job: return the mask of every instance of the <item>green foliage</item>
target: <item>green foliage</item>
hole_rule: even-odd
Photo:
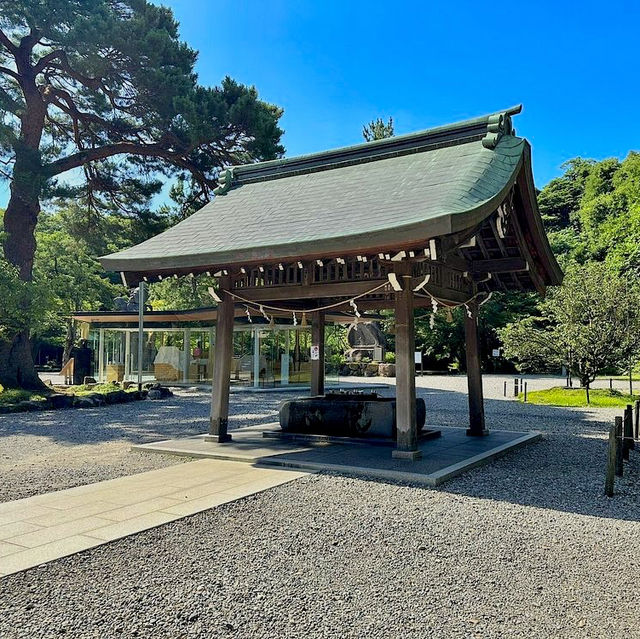
[[[4,389],[0,384],[0,406],[8,406],[18,404],[19,402],[32,400],[35,401],[43,400],[44,396],[40,393],[21,389]]]
[[[636,281],[614,274],[604,263],[590,263],[584,266],[574,266],[567,272],[563,285],[551,290],[546,300],[539,305],[539,317],[529,317],[508,325],[499,332],[505,348],[505,355],[518,361],[522,370],[536,370],[565,363],[586,387],[606,368],[625,368],[638,358],[640,346],[640,290]]]
[[[179,39],[178,25],[170,9],[141,0],[17,0],[0,6],[1,26],[9,41],[31,52],[32,76],[46,94],[44,136],[34,168],[43,186],[51,178],[75,166],[86,166],[87,188],[116,195],[121,186],[133,191],[146,183],[139,170],[192,174],[203,188],[222,165],[276,157],[283,153],[278,123],[282,110],[259,100],[256,89],[239,84],[227,76],[218,88],[199,86],[193,69],[198,54]],[[31,106],[25,98],[25,84],[12,73],[3,73],[1,107],[5,116],[0,138],[10,158],[20,138],[21,117]],[[0,60],[11,70],[19,53],[6,44],[0,48]],[[108,159],[123,152],[129,154],[130,161],[110,163]],[[82,156],[73,155],[73,163],[69,154],[82,149]],[[34,119],[29,126],[40,126]],[[56,183],[46,187],[55,190]]]
[[[208,287],[215,287],[214,279],[205,275],[191,277],[184,277],[177,279],[168,279],[150,285],[149,302],[155,310],[184,310],[202,307],[210,307],[216,304],[208,292]]]
[[[588,400],[586,389],[568,389],[564,387],[553,387],[553,388],[537,391],[532,391],[527,394],[527,403],[565,407],[584,407],[623,408],[628,404],[632,404],[639,397],[607,389],[590,389]],[[518,397],[519,401],[525,401],[522,393]]]
[[[539,194],[538,201],[553,249],[563,267],[570,267],[572,263],[584,264],[591,261],[605,262],[613,273],[631,273],[636,277],[640,276],[640,154],[632,151],[622,163],[613,158],[598,162],[575,159],[570,162],[564,175],[551,181]]]
[[[0,210],[0,301],[0,339],[21,331],[33,324],[32,317],[40,318],[36,325],[40,325],[45,314],[50,296],[47,285],[36,282],[26,282],[20,279],[17,268],[5,259],[2,250],[3,233],[2,228],[2,213]]]
[[[460,368],[465,366],[465,350],[464,307],[452,309],[450,313],[441,307],[433,317],[433,326],[431,326],[431,312],[424,310],[416,311],[416,348],[424,351],[430,366],[441,367],[451,365]],[[500,345],[498,330],[508,324],[528,315],[535,310],[538,299],[534,294],[510,293],[495,293],[490,300],[481,306],[478,326],[481,355],[484,362],[493,365],[490,356],[492,350]]]
[[[384,357],[384,361],[385,363],[394,364],[395,362],[395,353],[391,352],[386,352]]]
[[[394,127],[393,118],[390,116],[387,122],[383,121],[382,118],[378,118],[372,121],[363,127],[362,133],[364,138],[367,142],[389,138],[394,136]]]
[[[546,227],[550,231],[565,229],[573,225],[576,213],[579,207],[581,197],[585,189],[585,182],[594,163],[593,161],[576,158],[567,162],[562,167],[566,170],[562,176],[554,179],[539,193],[538,198],[539,209]]]

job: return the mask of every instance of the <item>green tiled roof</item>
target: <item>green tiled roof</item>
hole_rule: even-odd
[[[117,271],[144,272],[210,267],[271,260],[302,259],[307,256],[369,250],[427,239],[473,226],[494,211],[514,182],[523,163],[527,143],[511,129],[510,115],[520,109],[512,109],[502,113],[417,133],[306,156],[237,167],[223,173],[217,196],[197,213],[163,233],[129,249],[101,258],[104,268]]]

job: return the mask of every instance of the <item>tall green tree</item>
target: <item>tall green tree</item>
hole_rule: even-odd
[[[282,110],[259,100],[256,90],[225,77],[220,87],[209,88],[199,85],[193,68],[198,54],[179,39],[178,26],[170,10],[143,0],[4,0],[0,1],[0,151],[5,177],[11,181],[11,193],[4,220],[4,256],[25,283],[32,280],[36,247],[35,232],[43,197],[72,192],[80,177],[88,194],[102,194],[116,203],[121,190],[145,188],[145,175],[181,175],[193,182],[196,198],[207,198],[219,170],[223,165],[277,157],[283,153],[278,122]],[[36,387],[41,384],[32,365],[28,326],[16,332],[9,331],[0,341],[0,383],[6,386]],[[74,177],[69,185],[61,181],[66,174]]]
[[[366,142],[370,142],[375,140],[379,140],[392,137],[394,136],[394,125],[392,117],[389,117],[388,121],[385,122],[382,118],[378,118],[363,126],[362,134]]]
[[[604,369],[613,368],[624,370],[637,359],[640,351],[640,289],[635,281],[611,272],[606,264],[593,262],[583,266],[575,266],[568,271],[562,286],[552,289],[548,297],[540,306],[541,313],[538,318],[529,317],[509,325],[499,331],[505,347],[506,356],[515,359],[524,369],[564,364],[578,377],[586,390],[588,403],[590,385]]]

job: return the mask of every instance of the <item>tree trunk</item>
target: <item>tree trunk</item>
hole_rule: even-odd
[[[0,384],[5,388],[19,388],[38,389],[44,386],[35,369],[27,329],[13,336],[13,339],[0,341]]]
[[[586,399],[588,406],[590,403],[590,384],[588,381],[585,385],[586,395]]]
[[[62,359],[62,365],[64,366],[69,360],[71,356],[71,351],[73,348],[75,343],[76,337],[75,323],[73,319],[68,319],[66,323],[67,323],[67,331],[66,333]]]
[[[39,154],[26,150],[16,153],[10,199],[4,217],[4,230],[6,235],[3,248],[6,260],[18,268],[20,279],[28,282],[32,280],[36,244],[35,237],[35,229],[40,209],[39,196],[42,182]],[[42,388],[44,385],[35,370],[30,344],[28,327],[24,327],[20,332],[7,335],[0,343],[0,384],[5,387]]]

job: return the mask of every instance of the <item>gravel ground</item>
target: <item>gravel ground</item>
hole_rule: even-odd
[[[636,604],[640,573],[635,545],[640,531],[640,452],[635,451],[614,499],[602,497],[605,430],[617,411],[596,411],[529,406],[501,399],[503,378],[488,376],[485,381],[487,422],[490,428],[544,430],[546,438],[435,489],[327,475],[316,475],[2,580],[0,637],[302,637],[606,637],[620,635],[640,638],[640,615]],[[34,440],[33,454],[57,458],[65,449],[88,446],[127,446],[129,442],[202,430],[206,420],[206,396],[137,406],[137,422],[130,410],[83,422],[83,435],[74,440],[70,429],[56,421],[61,434],[48,437],[34,415],[21,416],[12,426],[0,420],[2,456]],[[466,403],[463,378],[427,377],[417,380],[434,424],[463,426]],[[235,426],[256,415],[269,422],[281,395],[233,395]],[[18,472],[18,480],[2,465],[2,484],[28,478],[26,466]],[[530,381],[530,388],[549,386],[549,379]],[[32,476],[41,482],[48,472],[32,468]],[[143,471],[143,455],[130,466]],[[90,411],[74,411],[73,419]]]
[[[13,500],[33,495],[114,478],[183,462],[182,458],[130,452],[131,444],[198,434],[207,431],[210,405],[209,393],[201,392],[193,394],[178,390],[173,398],[159,401],[145,401],[113,405],[92,409],[81,409],[0,415],[0,502]],[[283,396],[278,393],[264,402],[264,395],[244,394],[233,394],[241,400],[234,403],[234,414],[230,421],[230,429],[264,421],[273,421],[277,404]]]

